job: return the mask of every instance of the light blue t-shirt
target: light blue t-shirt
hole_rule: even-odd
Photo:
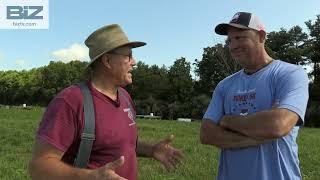
[[[296,126],[291,130],[289,134],[266,144],[260,145],[253,147],[233,149],[221,149],[218,174],[218,180],[233,180],[237,179],[246,180],[292,180],[301,179],[298,156],[298,147],[296,143],[296,138],[298,134],[299,126],[303,124],[308,98],[308,77],[304,69],[298,66],[278,60],[274,60],[273,62],[252,75],[248,75],[242,70],[226,78],[219,83],[214,91],[212,99],[203,118],[211,120],[215,123],[218,123],[224,115],[247,115],[264,110],[269,110],[272,108],[286,108],[298,114],[300,118]]]

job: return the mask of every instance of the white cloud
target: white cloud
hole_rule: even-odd
[[[26,61],[22,59],[19,59],[14,62],[20,67],[23,67],[26,63]]]
[[[14,61],[15,65],[15,68],[14,69],[18,70],[22,70],[27,68],[27,61],[23,59],[18,59]]]
[[[64,62],[68,62],[74,60],[78,60],[85,61],[89,60],[88,53],[88,49],[86,46],[76,43],[74,44],[73,44],[68,48],[57,50],[52,52],[52,56],[53,55],[55,60],[63,61]]]

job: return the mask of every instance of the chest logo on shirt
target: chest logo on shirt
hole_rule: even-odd
[[[236,114],[244,116],[249,114],[255,112],[256,108],[256,107],[254,104],[256,97],[256,93],[255,89],[251,89],[253,90],[239,92],[235,95],[233,97],[233,106],[232,110],[233,114]]]
[[[135,124],[134,116],[133,113],[130,108],[124,108],[123,111],[128,113],[128,118],[131,119],[131,123],[128,125],[131,126]]]

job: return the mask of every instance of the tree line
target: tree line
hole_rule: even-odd
[[[226,42],[203,48],[202,60],[196,59],[194,64],[183,57],[176,59],[173,65],[169,67],[154,65],[148,65],[141,61],[139,61],[133,71],[133,84],[126,87],[132,96],[135,103],[138,114],[146,114],[153,113],[165,119],[175,119],[179,117],[186,117],[196,119],[201,119],[210,101],[213,90],[219,81],[242,68],[231,58]],[[64,63],[60,61],[51,61],[47,66],[19,71],[14,70],[4,71],[0,71],[0,104],[13,105],[26,104],[46,106],[50,101],[59,91],[68,86],[77,83],[83,79],[83,73],[88,63],[79,61],[72,61],[68,63]],[[280,59],[287,62],[307,67],[311,70],[309,74],[310,82],[309,95],[310,95],[306,117],[306,126],[320,127],[320,15],[317,15],[315,21],[309,20],[305,23],[308,29],[305,33],[300,26],[294,26],[288,30],[283,28],[278,31],[273,31],[267,34],[266,47],[269,54],[275,59]],[[191,65],[194,65],[194,70],[195,78],[192,77]]]

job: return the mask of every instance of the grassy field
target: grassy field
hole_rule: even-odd
[[[148,120],[138,120],[139,133],[139,137],[149,142],[154,142],[159,139],[163,138],[170,134],[175,134],[174,146],[182,149],[185,155],[184,163],[177,168],[174,172],[166,172],[156,161],[145,158],[139,158],[139,180],[186,180],[208,180],[214,179],[217,172],[218,149],[208,146],[201,145],[199,142],[199,131],[200,123],[196,122],[188,123],[172,121]],[[31,150],[35,132],[42,114],[42,109],[25,110],[21,109],[9,109],[0,108],[0,180],[30,179],[26,170],[28,160],[31,154]],[[299,153],[301,169],[302,169],[303,179],[307,180],[320,179],[320,129],[301,128],[298,141],[299,145]]]

